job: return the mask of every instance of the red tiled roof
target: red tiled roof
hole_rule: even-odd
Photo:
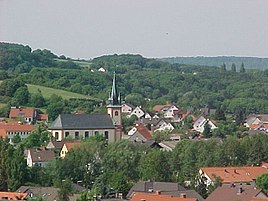
[[[195,198],[188,198],[176,197],[169,195],[162,195],[157,193],[155,194],[147,193],[135,192],[133,196],[129,201],[143,201],[141,200],[148,201],[197,201],[197,199]]]
[[[0,199],[3,200],[26,200],[28,194],[27,193],[13,192],[0,192]]]
[[[35,109],[33,108],[11,108],[9,115],[9,118],[13,118],[26,117],[33,117],[34,115]]]
[[[75,147],[79,147],[81,143],[79,142],[69,142],[65,143],[66,148],[69,150]]]
[[[251,182],[257,178],[259,176],[263,174],[268,173],[268,169],[264,167],[258,167],[246,166],[242,167],[205,167],[200,169],[212,180],[214,179],[214,176],[222,178],[221,179],[223,184],[224,183],[232,183],[247,182]]]
[[[18,123],[12,123],[0,122],[0,137],[4,138],[6,137],[6,133],[9,132],[29,132],[33,131],[34,127],[33,125],[22,125],[17,122]]]
[[[153,108],[153,110],[158,112],[162,110],[163,108],[167,108],[173,105],[171,104],[167,104],[165,105],[155,105]]]
[[[151,132],[149,131],[147,127],[146,127],[141,123],[137,124],[134,126],[136,127],[138,132],[146,139],[148,140],[152,140],[153,139],[152,136]]]

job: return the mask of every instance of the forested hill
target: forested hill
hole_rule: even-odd
[[[226,64],[227,68],[227,69],[231,69],[231,65],[234,63],[237,67],[240,67],[243,62],[246,69],[258,69],[262,70],[264,69],[268,69],[268,58],[247,57],[224,56],[212,57],[205,57],[199,56],[197,57],[178,57],[162,58],[161,61],[169,62],[170,63],[175,64],[173,63],[192,65],[216,66],[220,66],[224,63]]]
[[[200,61],[200,65],[195,65],[173,64],[156,59],[150,59],[137,55],[123,54],[125,55],[112,55],[102,56],[88,61],[82,60],[74,60],[63,56],[58,56],[47,50],[33,50],[27,46],[12,44],[0,43],[0,80],[3,81],[0,86],[0,94],[5,98],[1,103],[8,103],[9,100],[13,101],[9,104],[14,105],[14,98],[16,92],[21,86],[26,93],[28,89],[25,84],[35,85],[64,90],[81,94],[99,99],[105,101],[110,91],[113,75],[113,71],[116,71],[118,88],[123,99],[136,106],[140,105],[149,109],[154,105],[158,104],[175,103],[183,108],[200,108],[206,106],[213,108],[223,107],[227,113],[234,113],[238,112],[242,109],[249,113],[268,113],[268,68],[262,72],[262,70],[250,71],[240,67],[242,63],[233,66],[232,70],[228,70],[224,67],[208,67]],[[74,105],[70,101],[61,108],[71,107],[67,112],[73,111]],[[81,103],[75,103],[75,109],[91,111],[89,108],[80,108]],[[229,65],[228,60],[219,62],[219,66],[225,63]],[[249,68],[248,63],[243,59],[244,66]],[[38,95],[44,97],[43,90]],[[100,68],[104,68],[104,71],[99,71]],[[47,99],[47,103],[52,102]],[[49,107],[48,104],[43,107]]]

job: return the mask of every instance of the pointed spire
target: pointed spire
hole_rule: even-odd
[[[113,82],[111,91],[109,99],[109,103],[112,105],[120,105],[121,103],[121,98],[119,93],[118,92],[116,84],[116,75],[114,71],[114,73]]]

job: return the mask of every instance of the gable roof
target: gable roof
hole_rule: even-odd
[[[168,108],[174,104],[167,104],[165,105],[155,105],[153,108],[154,111],[158,112],[165,108]]]
[[[34,197],[41,197],[45,198],[45,200],[49,201],[53,201],[57,199],[59,189],[52,187],[42,187],[26,186],[22,186],[16,191],[19,192],[26,193],[33,196]]]
[[[244,201],[252,201],[254,197],[255,197],[262,191],[259,189],[257,189],[255,185],[232,185],[234,186],[226,185],[222,185],[216,189],[210,194],[206,200],[207,201],[235,201],[239,200]]]
[[[12,118],[27,117],[33,117],[35,112],[35,109],[33,108],[12,108],[10,109],[9,118]]]
[[[103,114],[60,114],[57,118],[51,125],[49,129],[53,130],[54,129],[114,129],[115,127],[112,120],[109,115]]]
[[[48,149],[62,149],[62,148],[64,144],[65,143],[69,141],[61,140],[63,141],[57,141],[53,140],[49,142],[46,147]]]
[[[141,123],[137,124],[135,126],[137,130],[136,132],[140,133],[146,140],[151,140],[153,139],[152,136],[151,132],[149,131],[147,127],[146,127]]]
[[[195,198],[189,198],[175,197],[168,195],[162,195],[158,193],[154,194],[150,193],[146,193],[136,192],[132,198],[131,197],[130,201],[139,201],[143,200],[148,201],[197,201],[197,199]]]
[[[264,167],[257,167],[249,166],[245,166],[243,167],[205,167],[201,168],[201,171],[205,174],[212,180],[214,179],[214,174],[216,177],[220,177],[222,181],[222,183],[235,183],[246,182],[250,182],[254,181],[257,177],[263,174],[268,173],[268,169]]]
[[[68,150],[69,150],[75,147],[79,147],[81,143],[82,142],[68,142],[64,143],[63,147],[65,145]]]
[[[28,151],[31,156],[32,160],[32,162],[47,162],[53,160],[55,160],[55,155],[53,151],[52,150],[42,149],[44,150],[40,149],[29,149]]]

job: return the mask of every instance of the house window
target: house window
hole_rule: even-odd
[[[118,111],[115,111],[115,116],[118,116]]]
[[[100,133],[97,131],[95,131],[94,134],[97,135]]]
[[[65,132],[65,138],[69,136],[69,132]]]
[[[75,134],[75,139],[79,139],[79,132],[76,131]]]
[[[109,138],[109,132],[107,131],[105,131],[104,135],[105,133],[105,139],[108,140]]]
[[[57,132],[55,132],[55,139],[58,140],[59,138],[59,133]]]
[[[87,131],[85,131],[85,138],[88,138],[89,136],[89,132]]]

